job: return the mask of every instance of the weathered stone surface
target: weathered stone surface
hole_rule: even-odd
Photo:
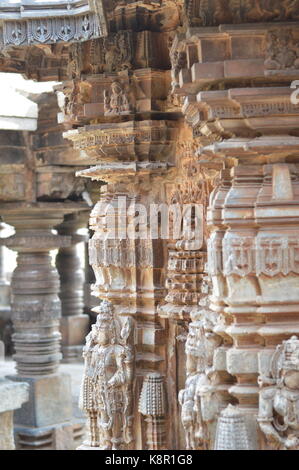
[[[70,377],[66,374],[53,374],[43,377],[32,378],[24,376],[10,376],[9,379],[18,382],[22,381],[28,384],[29,388],[29,401],[19,410],[15,414],[15,423],[18,425],[25,425],[38,428],[66,422],[71,419],[72,413]]]
[[[13,419],[13,412],[11,411],[8,411],[0,413],[0,450],[14,450],[15,448],[14,438]]]
[[[14,411],[21,407],[29,399],[28,386],[24,381],[17,384],[6,379],[1,378],[0,381],[0,450],[14,450],[15,448],[14,436],[13,419]]]
[[[3,412],[15,410],[21,407],[28,399],[28,385],[24,381],[17,384],[5,379],[0,379],[0,390],[1,396],[0,409],[0,413],[5,413]]]

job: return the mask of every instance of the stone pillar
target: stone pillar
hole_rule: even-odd
[[[61,325],[63,362],[68,362],[77,361],[82,359],[82,350],[85,338],[89,330],[89,317],[83,313],[84,305],[84,293],[85,275],[83,261],[79,255],[79,245],[87,241],[87,235],[81,235],[76,232],[81,228],[86,227],[87,219],[86,213],[78,214],[74,214],[66,215],[63,223],[57,227],[58,235],[71,237],[71,246],[60,248],[56,258],[56,265],[60,278],[60,296],[62,311]]]
[[[163,286],[161,274],[161,268],[163,264],[163,252],[161,248],[161,240],[152,240],[149,235],[144,239],[130,237],[128,231],[134,229],[133,221],[135,213],[139,208],[138,203],[143,202],[147,210],[146,218],[142,220],[148,230],[149,200],[149,194],[142,191],[143,187],[147,186],[146,182],[158,172],[163,172],[167,169],[164,164],[156,165],[148,163],[144,165],[136,165],[135,170],[131,175],[125,175],[126,165],[119,164],[110,169],[105,166],[105,174],[100,165],[80,173],[81,175],[108,181],[106,191],[102,193],[102,198],[95,206],[91,213],[90,226],[94,233],[90,243],[90,262],[94,270],[96,279],[93,289],[93,294],[112,303],[117,318],[124,322],[127,316],[134,318],[135,322],[135,336],[138,354],[134,360],[139,376],[134,375],[133,380],[137,382],[132,399],[134,411],[138,409],[138,396],[142,383],[142,376],[150,369],[159,368],[163,357],[163,329],[157,318],[156,308],[162,298]],[[138,421],[136,416],[132,430],[133,438],[128,447],[142,446],[142,433],[137,434],[136,428],[144,424]],[[105,238],[105,234],[109,227],[115,227],[115,235]],[[101,306],[93,309],[100,318]],[[110,209],[105,210],[109,203]]]
[[[168,363],[167,377],[171,384],[169,388],[169,405],[175,424],[169,431],[172,435],[173,447],[182,448],[187,440],[188,449],[190,442],[187,428],[195,423],[186,423],[186,406],[190,406],[191,401],[195,405],[195,386],[190,394],[189,382],[193,379],[189,376],[199,373],[198,364],[190,357],[188,344],[190,340],[188,334],[188,328],[192,337],[196,334],[190,323],[198,317],[199,303],[203,295],[201,289],[204,276],[204,270],[207,257],[206,250],[206,240],[207,236],[204,224],[209,196],[212,189],[213,172],[206,176],[204,167],[197,160],[194,147],[190,142],[192,135],[185,125],[180,131],[178,141],[176,157],[178,162],[178,169],[173,179],[178,182],[168,184],[172,190],[168,190],[168,196],[171,204],[179,204],[182,214],[187,211],[188,205],[193,207],[196,212],[192,219],[192,229],[197,237],[189,241],[182,229],[179,240],[168,240],[168,260],[166,284],[168,291],[165,300],[159,307],[159,316],[168,319],[169,330],[168,341]],[[188,388],[188,393],[183,392]],[[184,347],[187,340],[187,348]]]
[[[5,275],[4,256],[4,246],[0,246],[0,338],[5,344],[6,349],[9,350],[11,346],[11,336],[10,319],[11,315],[10,306],[10,285]],[[4,224],[0,222],[0,235],[2,231],[3,233]]]
[[[269,448],[258,431],[257,415],[260,407],[261,428],[271,440],[275,433],[268,428],[276,407],[269,389],[261,390],[264,384],[278,384],[281,377],[273,371],[272,362],[275,347],[297,332],[298,303],[296,258],[298,234],[296,227],[298,204],[297,188],[298,106],[294,101],[289,84],[298,74],[298,58],[293,45],[298,37],[298,31],[290,24],[271,24],[270,10],[266,7],[255,9],[255,15],[251,5],[233,8],[230,1],[221,13],[208,4],[199,10],[194,3],[188,11],[187,23],[191,27],[175,37],[171,49],[173,92],[175,99],[184,98],[182,110],[193,132],[193,141],[199,165],[211,170],[217,168],[216,187],[211,196],[208,217],[208,275],[212,283],[209,309],[217,315],[211,333],[222,340],[216,343],[212,365],[204,368],[206,377],[213,380],[205,388],[193,371],[183,393],[187,398],[183,416],[192,447],[198,437],[210,449],[214,448],[215,429],[218,419],[217,447],[222,448],[229,445],[226,439],[231,429],[232,433],[228,440],[238,448]],[[203,320],[200,313],[191,323],[187,343],[189,355],[194,362],[201,357],[201,341],[193,348],[192,342],[199,330],[195,324]],[[199,418],[203,424],[200,430],[192,430],[192,418],[200,408]],[[289,448],[298,446],[298,440],[290,438],[283,444]],[[198,402],[188,407],[188,397],[195,391]],[[213,396],[223,396],[213,411]],[[209,327],[203,323],[202,331],[209,336]],[[247,20],[259,23],[251,26],[249,34]],[[265,417],[265,403],[272,409]],[[280,11],[280,20],[286,19],[285,12]],[[276,443],[284,442],[276,433]],[[204,20],[206,27],[196,28]],[[228,403],[237,407],[225,408]],[[221,51],[215,44],[223,45]],[[213,432],[210,440],[209,427]],[[246,433],[237,431],[246,428]]]
[[[9,295],[10,297],[9,290],[9,284],[7,280],[5,275],[4,256],[4,247],[0,245],[0,303],[1,301],[0,307],[5,309],[9,307],[10,302]],[[0,235],[2,231],[3,232],[4,228],[4,224],[0,222]]]
[[[175,123],[159,121],[134,123],[130,122],[112,123],[94,126],[87,126],[65,134],[75,143],[75,147],[83,147],[87,155],[93,155],[95,150],[94,139],[96,139],[96,147],[100,152],[103,148],[113,157],[113,161],[103,162],[89,169],[78,172],[79,176],[107,182],[107,187],[102,192],[102,197],[91,212],[90,227],[94,232],[89,244],[90,263],[94,270],[96,279],[93,288],[93,295],[112,303],[115,316],[123,323],[128,316],[135,319],[134,329],[136,341],[135,371],[133,379],[136,383],[134,390],[133,403],[134,410],[133,439],[129,443],[121,445],[126,448],[144,448],[144,422],[138,412],[138,400],[144,376],[150,371],[163,371],[166,352],[165,323],[158,318],[157,307],[164,297],[165,292],[163,275],[164,257],[164,240],[152,239],[149,230],[150,202],[160,202],[163,191],[159,183],[169,170],[169,164],[166,160],[174,145]],[[128,229],[135,230],[134,220],[136,211],[140,210],[140,203],[147,214],[139,213],[139,222],[141,227],[146,229],[147,234],[144,239],[140,234],[135,237],[129,236]],[[137,136],[136,145],[128,147],[127,161],[120,161],[116,159],[125,142],[132,142]],[[157,145],[161,150],[163,160],[149,161],[149,153],[155,151]],[[141,152],[146,160],[138,161],[134,152]],[[102,144],[102,132],[107,132],[108,139]],[[108,233],[108,227],[115,227],[115,236]],[[93,309],[99,319],[100,306]],[[110,141],[110,133],[114,134]],[[153,185],[155,179],[157,184]]]
[[[26,382],[29,386],[29,402],[15,413],[15,429],[17,437],[17,447],[21,449],[72,449],[74,445],[73,439],[72,406],[70,380],[68,375],[59,373],[58,369],[61,360],[59,323],[61,314],[61,306],[58,294],[60,287],[59,276],[50,256],[50,250],[69,246],[71,241],[68,236],[59,236],[53,233],[53,228],[62,222],[64,214],[69,210],[61,203],[40,203],[23,205],[11,203],[1,205],[1,213],[6,222],[15,227],[16,233],[4,241],[6,245],[18,253],[17,266],[12,277],[12,319],[14,327],[13,341],[15,350],[14,358],[18,374],[9,378],[16,382]]]
[[[215,278],[222,279],[221,289],[217,289],[218,297],[222,299],[224,316],[227,320],[223,330],[226,336],[231,338],[225,353],[226,370],[236,382],[229,388],[232,402],[238,403],[238,413],[241,413],[247,424],[250,448],[257,448],[264,445],[261,439],[258,443],[257,417],[261,393],[260,386],[264,383],[275,383],[275,377],[271,363],[276,346],[298,332],[298,270],[296,266],[296,259],[299,241],[299,234],[297,226],[298,209],[297,164],[277,162],[277,157],[282,151],[282,147],[278,145],[274,147],[272,140],[265,138],[258,143],[268,157],[269,164],[260,163],[257,157],[254,162],[245,164],[246,151],[239,149],[239,165],[231,171],[232,185],[223,201],[222,226],[226,228],[221,244],[213,232],[209,243],[210,273]],[[215,209],[217,195],[211,205],[211,214]],[[289,149],[289,155],[295,151],[295,145],[293,150]],[[222,353],[217,351],[215,358]]]

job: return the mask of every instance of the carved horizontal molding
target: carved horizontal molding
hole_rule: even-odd
[[[35,250],[40,251],[49,251],[57,248],[68,247],[71,245],[71,237],[67,236],[47,235],[43,236],[37,235],[36,236],[32,234],[27,236],[15,235],[6,239],[1,239],[1,244],[6,246],[13,250],[20,251],[24,251],[31,252]]]
[[[91,9],[91,2],[87,0],[70,0],[66,1],[52,0],[45,1],[27,0],[15,0],[14,2],[6,1],[2,1],[0,5],[0,19],[12,19],[33,18],[33,17],[37,18],[53,16],[71,16],[89,12]]]
[[[92,13],[87,14],[74,17],[65,16],[52,18],[40,18],[28,19],[20,21],[5,21],[3,26],[1,42],[3,47],[16,46],[22,46],[36,44],[48,44],[62,42],[83,41],[103,36],[105,30],[101,21],[98,16]]]
[[[239,159],[256,156],[274,155],[279,153],[280,157],[289,157],[297,154],[299,141],[298,137],[286,135],[276,136],[270,135],[272,136],[252,139],[248,138],[234,138],[221,142],[216,142],[210,145],[203,147],[198,151],[198,155],[204,156],[215,155],[227,157],[233,157]]]
[[[298,76],[299,60],[297,47],[298,37],[298,23],[284,23],[277,25],[263,23],[250,25],[227,25],[211,28],[190,28],[185,35],[178,35],[173,42],[170,52],[172,67],[173,93],[180,95],[193,95],[200,90],[208,89],[210,82],[217,88],[217,81],[227,81],[239,79],[258,79],[260,83],[265,82],[267,75],[280,76],[284,82],[289,78],[292,80]]]
[[[89,242],[89,248],[90,264],[94,266],[94,268],[99,267],[108,267],[112,266],[116,267],[125,268],[146,267],[153,266],[153,248],[150,242],[146,241],[141,241],[137,244],[131,240],[105,240],[91,239]]]
[[[241,277],[245,277],[249,275],[254,275],[258,276],[263,275],[274,277],[280,275],[286,276],[292,274],[299,274],[298,254],[299,250],[299,243],[297,238],[279,237],[263,237],[259,238],[247,237],[224,240],[222,249],[212,240],[209,241],[209,253],[208,262],[210,275],[216,275],[222,272],[225,276],[236,275]],[[223,257],[220,253],[223,252]]]
[[[64,137],[72,141],[75,149],[82,149],[98,145],[111,145],[137,143],[160,141],[164,143],[168,143],[172,140],[175,141],[175,124],[167,121],[145,121],[138,123],[133,122],[114,124],[106,124],[94,126],[86,126],[75,130],[71,130],[63,134]]]
[[[91,178],[93,180],[101,179],[106,175],[124,175],[122,176],[135,175],[138,171],[138,173],[149,172],[161,172],[161,170],[166,170],[171,166],[167,163],[161,162],[109,162],[103,163],[89,169],[84,170],[76,172],[76,176]]]
[[[298,20],[299,16],[297,2],[290,2],[286,0],[273,0],[270,2],[267,0],[257,0],[253,2],[241,0],[237,0],[226,2],[211,2],[204,0],[186,0],[185,5],[190,26],[204,26],[227,25],[245,23],[263,23],[270,22],[291,21]]]
[[[122,162],[142,161],[146,162],[152,159],[153,152],[159,155],[159,160],[166,162],[174,151],[177,124],[172,121],[166,121],[154,121],[130,122],[114,124],[101,124],[88,126],[66,132],[63,136],[72,141],[75,149],[84,150],[88,158],[92,158],[95,164],[99,161],[106,163],[112,161],[120,161],[120,154]],[[78,172],[77,176],[86,176]],[[136,171],[132,169],[129,171]]]
[[[292,97],[293,89],[289,87],[268,87],[251,89],[245,88],[239,88],[226,90],[208,91],[204,91],[200,92],[196,95],[187,96],[184,103],[183,110],[189,125],[193,128],[193,132],[207,136],[211,133],[216,132],[221,135],[226,133],[226,137],[241,134],[253,132],[265,133],[269,134],[270,131],[280,131],[298,128],[298,120],[299,106],[292,102]]]

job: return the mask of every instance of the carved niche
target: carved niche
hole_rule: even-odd
[[[119,82],[115,81],[111,84],[110,90],[104,90],[104,112],[105,116],[109,115],[113,115],[128,114],[130,111],[130,107],[128,99],[126,94],[122,86]]]

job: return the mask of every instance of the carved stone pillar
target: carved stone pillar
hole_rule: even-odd
[[[166,170],[167,165],[147,162],[146,164],[138,164],[133,166],[134,170],[125,175],[129,165],[101,165],[79,173],[86,176],[108,181],[107,189],[102,195],[102,199],[96,204],[91,214],[90,227],[95,232],[90,242],[90,262],[94,269],[96,281],[93,287],[93,294],[112,303],[116,318],[123,319],[129,316],[135,319],[135,332],[137,353],[135,360],[135,366],[140,377],[134,376],[134,380],[138,380],[134,393],[133,402],[134,410],[137,411],[139,389],[142,384],[142,376],[150,369],[154,370],[162,364],[164,347],[163,342],[163,328],[157,317],[157,306],[161,301],[164,290],[161,272],[163,264],[163,245],[161,240],[152,240],[149,233],[143,238],[132,233],[135,229],[134,220],[135,212],[140,210],[140,203],[144,203],[147,214],[142,214],[139,222],[147,231],[149,227],[148,217],[150,212],[149,201],[152,196],[148,191],[149,180]],[[132,429],[134,441],[127,443],[131,446],[142,446],[142,433],[137,434],[136,427],[142,426],[136,420]],[[100,316],[101,306],[93,309]],[[109,237],[109,230],[115,229],[115,234]]]
[[[75,143],[75,147],[83,149],[89,157],[104,151],[110,156],[112,160],[105,159],[96,166],[78,173],[79,176],[107,182],[107,187],[103,188],[101,198],[92,211],[90,219],[90,228],[95,232],[90,242],[90,262],[93,267],[96,279],[93,288],[93,294],[112,303],[114,315],[123,322],[127,316],[135,319],[136,351],[135,363],[136,373],[133,378],[136,382],[133,400],[134,412],[133,439],[128,443],[121,444],[127,448],[144,448],[142,429],[144,424],[138,411],[138,399],[142,385],[142,378],[150,371],[162,370],[166,351],[164,323],[158,319],[157,306],[162,301],[165,290],[163,276],[164,257],[163,240],[152,239],[149,229],[150,203],[160,202],[163,197],[163,188],[158,184],[167,172],[169,165],[167,160],[173,147],[176,123],[160,121],[148,121],[134,122],[130,121],[122,123],[110,123],[87,126],[65,134]],[[140,234],[135,236],[136,228],[134,224],[135,212],[139,212],[139,230],[146,230],[145,238]],[[124,151],[124,145],[126,161],[118,160],[119,153]],[[150,160],[148,155],[155,155],[155,160]],[[92,310],[98,314],[100,306]],[[115,234],[111,236],[111,228],[115,229]]]
[[[82,257],[79,252],[79,245],[87,241],[87,235],[81,235],[76,232],[81,228],[86,227],[88,213],[66,215],[63,223],[57,227],[58,235],[67,236],[71,238],[71,245],[69,246],[60,248],[56,258],[56,265],[60,278],[60,296],[62,311],[62,316],[60,326],[62,337],[62,346],[63,362],[69,362],[76,361],[82,357],[82,350],[85,339],[89,329],[89,317],[83,313],[84,303],[84,293],[85,275]],[[82,250],[81,255],[85,256]]]
[[[257,428],[256,418],[260,395],[258,385],[268,381],[271,358],[276,345],[298,332],[297,323],[297,306],[298,301],[296,255],[298,249],[299,233],[296,227],[298,214],[297,189],[297,176],[298,169],[296,164],[278,163],[254,165],[245,165],[242,158],[239,166],[232,170],[232,185],[223,204],[222,217],[223,223],[227,228],[221,244],[216,247],[211,236],[210,245],[210,259],[218,258],[218,276],[224,276],[224,286],[222,299],[225,303],[224,313],[230,320],[225,329],[225,334],[234,340],[226,351],[226,368],[230,375],[236,378],[236,383],[229,388],[229,393],[236,398],[249,430],[251,448],[257,448],[262,442],[257,443]],[[276,160],[278,154],[283,149],[274,149],[271,140],[265,139],[259,143],[264,145],[263,152],[268,154],[268,160]],[[210,270],[216,265],[210,264]]]
[[[218,164],[219,182],[210,199],[208,222],[210,233],[208,244],[208,274],[211,279],[210,309],[217,314],[213,332],[223,339],[215,349],[211,371],[218,377],[215,388],[224,398],[213,418],[214,431],[218,419],[217,447],[224,448],[227,444],[225,433],[234,428],[231,440],[237,448],[257,448],[265,446],[257,428],[257,416],[261,395],[260,414],[267,400],[268,389],[264,393],[259,390],[264,378],[269,378],[274,347],[297,332],[297,302],[296,241],[299,233],[295,229],[298,208],[297,185],[298,108],[288,84],[298,76],[298,54],[294,47],[299,31],[289,23],[271,24],[272,19],[289,20],[282,3],[272,15],[264,1],[254,5],[230,6],[215,8],[201,2],[191,2],[186,19],[189,29],[175,37],[171,49],[173,89],[174,98],[179,101],[184,97],[182,110],[192,130],[199,165],[211,168]],[[185,421],[191,423],[196,410],[189,399],[185,409]],[[288,449],[296,445],[296,439],[291,438],[284,443]],[[267,436],[272,435],[267,423],[262,428]],[[192,321],[188,338],[192,339],[192,332],[197,321]],[[214,448],[215,433],[207,448]],[[237,407],[222,410],[229,402]],[[190,373],[190,392],[192,396],[192,377],[196,374]],[[259,23],[248,28],[247,21]],[[294,3],[288,12],[294,14]],[[190,432],[191,438],[196,436],[196,432]],[[208,435],[204,432],[202,437],[206,440]],[[264,419],[271,421],[271,414]]]
[[[15,426],[17,437],[17,447],[21,449],[70,449],[74,448],[70,379],[68,375],[59,373],[58,368],[61,360],[59,323],[61,314],[61,307],[59,296],[60,285],[58,272],[52,262],[50,251],[56,248],[67,247],[71,242],[70,237],[53,234],[53,228],[62,222],[65,212],[75,210],[71,202],[68,209],[65,204],[38,203],[24,205],[9,203],[1,205],[1,213],[5,221],[14,227],[16,234],[4,240],[6,245],[18,253],[17,266],[12,277],[12,317],[14,329],[13,340],[15,350],[14,359],[16,363],[17,375],[9,377],[14,381],[27,383],[29,387],[29,402],[15,413]]]
[[[215,174],[212,170],[206,175],[204,166],[201,166],[197,160],[190,130],[184,125],[179,136],[176,156],[177,166],[176,173],[172,179],[177,183],[169,182],[168,195],[170,202],[178,204],[185,216],[179,238],[175,240],[169,240],[168,247],[168,260],[166,286],[168,290],[165,300],[159,307],[160,317],[169,319],[168,358],[168,370],[167,375],[172,385],[169,389],[169,400],[172,416],[174,416],[175,426],[170,430],[176,448],[182,448],[187,438],[189,448],[190,441],[186,424],[181,418],[182,409],[177,398],[182,389],[188,388],[189,374],[197,373],[197,364],[191,366],[191,355],[188,369],[188,352],[186,359],[185,344],[188,339],[188,329],[192,320],[197,316],[199,308],[198,304],[202,296],[201,288],[204,276],[204,270],[206,259],[206,229],[204,225],[209,195],[212,189],[212,184]],[[194,239],[189,240],[184,231],[188,207],[192,207],[195,213],[191,216]],[[181,395],[181,406],[186,409],[185,400]]]

